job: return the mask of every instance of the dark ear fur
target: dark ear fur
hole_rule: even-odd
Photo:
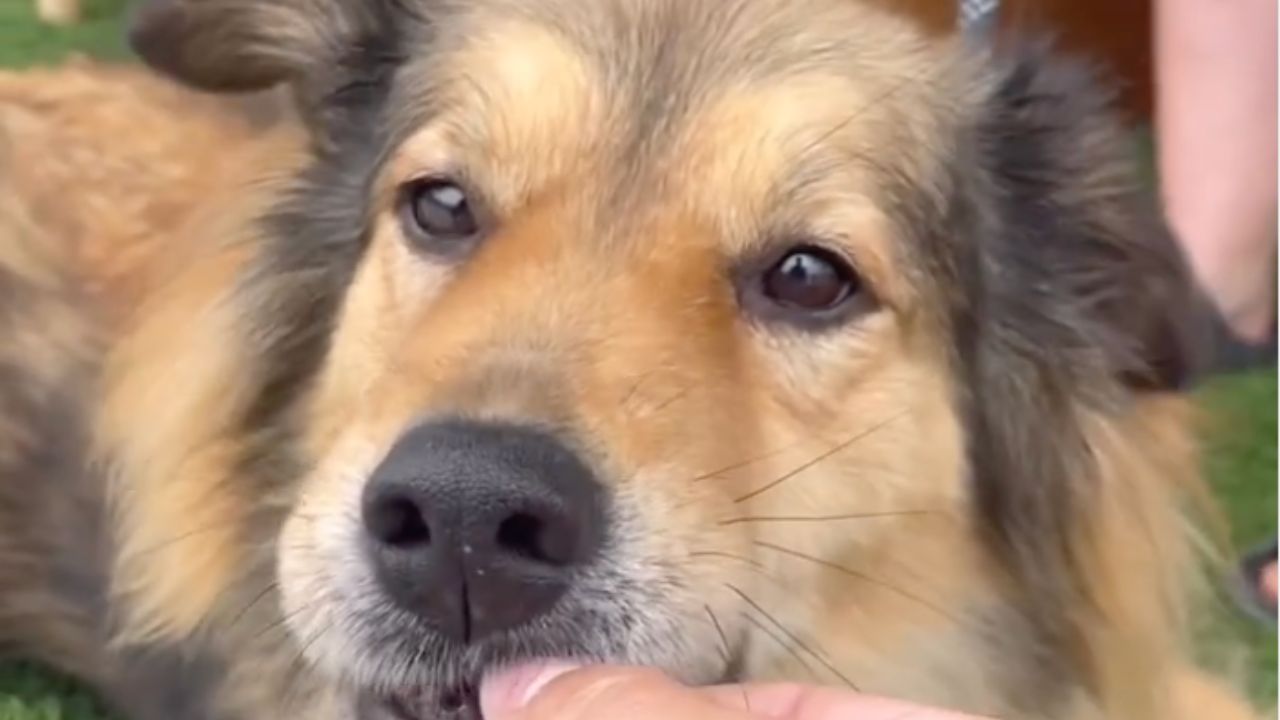
[[[360,7],[368,3],[337,0],[143,0],[135,5],[129,26],[129,42],[137,54],[153,68],[195,88],[218,92],[260,90],[297,78],[316,63],[334,62],[365,30],[368,19]]]
[[[1006,305],[1053,300],[1030,342],[1053,342],[1056,353],[1088,352],[1095,367],[1131,390],[1177,390],[1191,383],[1201,359],[1197,353],[1204,317],[1180,248],[1165,223],[1154,192],[1141,181],[1135,138],[1113,107],[1114,95],[1087,63],[1054,54],[1048,40],[1008,48],[997,62],[997,82],[980,135],[983,155],[995,186],[1000,240],[987,245],[989,263],[1010,270],[1000,275],[1008,282],[990,287]]]
[[[1079,621],[1079,608],[1097,607],[1089,573],[1082,568],[1078,531],[1107,491],[1086,417],[1124,418],[1142,394],[1179,389],[1192,379],[1195,306],[1181,252],[1162,221],[1153,193],[1141,183],[1134,140],[1112,109],[1112,98],[1088,66],[1053,54],[1047,41],[999,49],[971,149],[979,170],[958,181],[971,218],[959,270],[966,300],[953,316],[959,350],[960,406],[966,429],[976,518],[1022,594],[1028,617],[1039,630],[1040,647],[1053,648],[1043,667],[1045,683],[1060,685],[1065,677],[1090,678],[1090,656]]]
[[[398,64],[398,22],[408,19],[396,17],[401,5],[393,0],[142,0],[134,7],[128,34],[132,48],[151,68],[190,87],[211,92],[238,92],[260,90],[287,83],[294,90],[302,116],[320,135],[331,135],[344,114],[342,106],[362,102],[361,92],[384,82],[388,69]]]

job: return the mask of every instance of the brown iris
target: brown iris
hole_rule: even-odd
[[[843,261],[829,252],[815,248],[801,248],[791,252],[766,271],[763,281],[764,294],[776,303],[794,309],[808,311],[820,311],[835,308],[857,291],[857,278]]]

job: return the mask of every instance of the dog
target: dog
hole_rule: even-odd
[[[890,8],[847,0],[147,0],[134,12],[129,41],[150,69],[99,73],[61,98],[21,103],[41,90],[9,77],[0,203],[0,497],[0,644],[86,680],[130,720],[476,718],[478,681],[501,665],[540,656],[651,666],[692,684],[769,680],[819,682],[1004,719],[1102,720],[1255,716],[1227,677],[1193,662],[1188,639],[1200,602],[1212,509],[1203,509],[1189,400],[1195,306],[1183,260],[1137,176],[1106,84],[1086,65],[1034,40],[993,49],[927,35]],[[245,93],[283,93],[287,107],[250,122]]]

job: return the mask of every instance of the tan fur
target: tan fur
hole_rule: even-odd
[[[121,335],[105,371],[107,389],[99,421],[101,447],[113,449],[113,460],[129,480],[117,487],[115,502],[126,531],[117,559],[117,587],[131,601],[124,606],[135,620],[127,634],[134,641],[161,635],[185,635],[195,631],[234,581],[250,540],[241,533],[247,501],[223,480],[244,442],[227,423],[250,400],[225,381],[239,371],[231,339],[229,309],[231,285],[251,253],[255,238],[243,234],[247,222],[272,195],[270,173],[254,181],[260,193],[246,196],[247,202],[211,202],[207,212],[199,212],[176,230],[210,244],[178,247],[165,266],[171,273],[146,299],[139,314],[141,322],[131,323]],[[259,144],[248,145],[241,157],[251,169],[257,164],[249,158],[263,152],[272,160],[288,158],[297,142],[289,136],[272,135]],[[131,429],[135,418],[146,417],[152,429],[140,436]]]
[[[202,311],[189,300],[204,288],[223,293],[235,268],[202,244],[209,236],[205,223],[229,222],[226,217],[197,215],[184,227],[182,219],[193,211],[192,198],[208,198],[236,185],[240,154],[256,131],[262,112],[233,112],[226,101],[188,92],[141,70],[74,61],[63,67],[0,75],[0,118],[6,121],[11,143],[9,172],[24,204],[40,215],[41,226],[64,253],[59,270],[70,274],[94,303],[101,328],[117,336],[141,302],[155,332],[166,333],[163,343],[173,342],[173,334],[193,331],[192,319]],[[138,465],[156,473],[155,492],[146,492],[146,475],[133,476],[140,489],[122,504],[124,513],[147,512],[149,517],[172,517],[176,526],[132,534],[120,557],[122,589],[147,595],[178,592],[183,601],[167,596],[163,606],[192,612],[202,582],[216,582],[218,549],[230,544],[215,537],[202,546],[213,553],[208,562],[168,559],[168,542],[207,515],[216,531],[233,529],[225,506],[215,495],[190,508],[171,495],[173,473],[199,473],[200,459],[187,456],[189,445],[146,451]],[[182,424],[164,419],[175,412],[214,419],[218,412],[208,404],[235,400],[207,397],[175,402],[174,390],[186,385],[185,374],[201,375],[201,366],[216,366],[227,348],[207,345],[209,336],[197,333],[196,364],[178,364],[173,357],[153,357],[150,370],[140,358],[132,367],[141,386],[122,388],[129,396],[129,413],[148,412],[155,427],[144,439],[165,442],[164,429]],[[107,441],[129,428],[115,416],[120,412],[107,403],[102,412]],[[155,337],[113,342],[121,356],[134,358],[133,346],[158,341]],[[6,258],[5,264],[25,277],[39,277],[21,258]],[[55,340],[49,329],[68,326],[65,322],[42,322],[37,339]],[[184,271],[181,291],[162,289],[177,269]],[[34,368],[58,367],[28,353]],[[134,551],[140,554],[141,569],[130,571]],[[0,246],[6,253],[23,249],[11,241]],[[147,573],[147,578],[133,581],[133,573]]]
[[[130,308],[139,301],[152,257],[166,250],[158,230],[170,231],[192,207],[192,198],[211,195],[225,188],[237,165],[236,148],[246,142],[260,122],[278,113],[269,97],[247,99],[245,113],[228,114],[226,100],[192,93],[141,70],[74,60],[63,67],[0,73],[0,111],[13,127],[12,164],[21,170],[24,199],[65,225],[57,229],[74,254],[73,261],[92,291],[112,308]],[[64,192],[69,186],[80,190],[71,196]]]
[[[431,92],[448,110],[408,135],[375,183],[373,236],[343,300],[327,357],[300,415],[307,473],[300,485],[261,494],[236,482],[243,452],[261,439],[238,422],[251,404],[241,277],[266,244],[254,219],[277,203],[308,152],[297,126],[263,132],[233,107],[126,71],[68,70],[0,76],[0,124],[14,160],[0,169],[30,214],[47,214],[51,257],[36,256],[15,223],[0,224],[0,267],[35,281],[68,268],[100,302],[107,350],[91,412],[98,458],[109,466],[116,534],[111,601],[124,620],[119,645],[210,643],[233,656],[224,701],[256,718],[279,717],[288,661],[303,653],[321,670],[312,688],[346,661],[341,637],[320,632],[340,611],[327,601],[363,482],[397,437],[426,412],[538,422],[570,433],[649,530],[634,554],[686,568],[687,587],[671,594],[707,667],[720,660],[719,624],[756,638],[743,661],[749,678],[815,680],[1003,718],[1035,701],[1007,690],[1032,669],[1010,665],[974,618],[1002,620],[1013,582],[985,550],[968,503],[964,434],[941,336],[885,207],[882,168],[857,158],[890,157],[913,184],[930,188],[948,125],[977,113],[966,95],[941,89],[970,81],[955,47],[924,45],[900,23],[832,1],[827,19],[883,39],[856,78],[815,70],[793,82],[721,88],[676,129],[654,188],[603,221],[590,191],[610,184],[615,106],[593,61],[534,23],[476,15],[481,32],[436,62]],[[1182,631],[1193,608],[1182,601],[1197,562],[1182,503],[1199,486],[1190,427],[1181,398],[1151,397],[1120,417],[1078,413],[1099,473],[1086,509],[1074,515],[1069,560],[1088,591],[1060,599],[1071,615],[1072,649],[1088,672],[1078,696],[1054,720],[1136,720],[1251,717],[1244,705],[1192,667]],[[885,308],[851,331],[814,339],[745,322],[723,283],[724,260],[758,249],[758,230],[791,172],[835,158],[842,170],[804,187],[792,209],[851,256]],[[410,179],[464,166],[503,223],[463,267],[412,250],[397,221],[394,189]],[[70,334],[15,335],[38,367],[50,369],[88,343],[75,321],[49,320]],[[235,621],[278,614],[307,647],[282,650]],[[281,608],[255,605],[249,575],[276,556]],[[247,518],[266,507],[289,516],[279,537],[264,537]],[[338,717],[325,690],[315,690],[313,717]],[[0,410],[0,450],[22,439]],[[754,630],[742,611],[746,598],[758,611]]]
[[[1167,692],[1141,693],[1131,678],[1146,674],[1167,678],[1173,684],[1183,668],[1190,638],[1179,635],[1179,628],[1186,627],[1185,582],[1195,562],[1181,538],[1188,529],[1182,525],[1176,492],[1180,485],[1192,483],[1199,458],[1190,448],[1189,438],[1179,429],[1186,411],[1177,400],[1157,399],[1140,406],[1134,416],[1119,423],[1088,419],[1091,439],[1103,457],[1103,484],[1111,488],[1114,497],[1099,499],[1096,516],[1078,527],[1077,554],[1085,576],[1091,578],[1090,595],[1078,601],[1080,627],[1085,629],[1082,651],[1092,659],[1100,693],[1109,712],[1130,717],[1174,717],[1187,711],[1171,703]],[[1157,453],[1136,451],[1141,447],[1162,449]]]

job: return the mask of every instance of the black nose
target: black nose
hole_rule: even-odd
[[[528,426],[448,420],[422,424],[404,435],[374,472],[364,491],[362,514],[377,579],[388,596],[403,609],[423,619],[438,632],[464,644],[533,620],[550,610],[566,591],[574,573],[591,559],[602,543],[604,516],[600,484],[579,457],[549,433]]]

